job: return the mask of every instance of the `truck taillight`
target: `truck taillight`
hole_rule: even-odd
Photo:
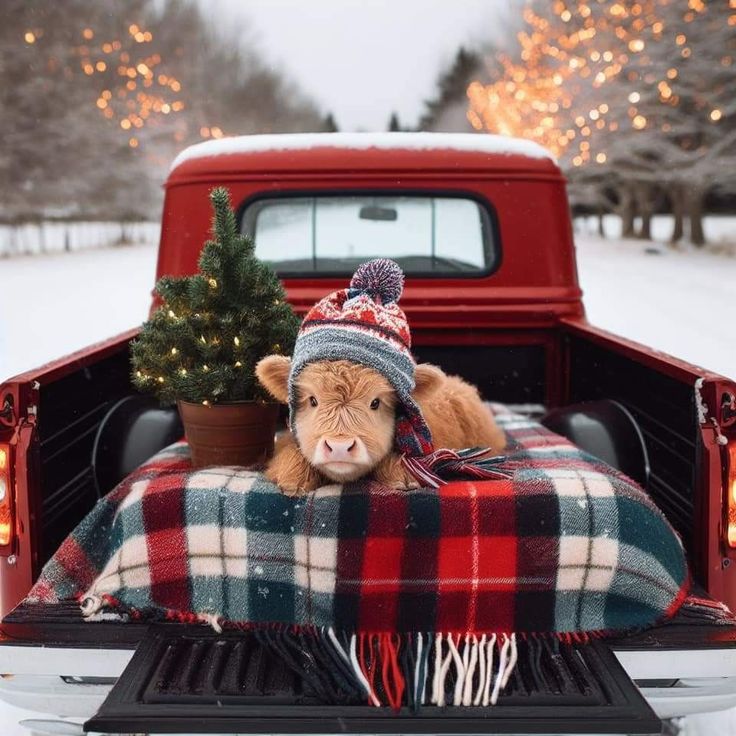
[[[10,470],[10,447],[6,444],[0,444],[0,548],[10,546],[13,535],[13,524],[11,503],[12,497],[12,492]]]
[[[732,440],[728,446],[728,456],[727,493],[728,514],[727,537],[728,546],[736,549],[736,443]]]

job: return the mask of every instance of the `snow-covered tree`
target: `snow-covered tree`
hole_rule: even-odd
[[[690,240],[696,244],[704,244],[702,218],[705,195],[715,186],[728,187],[733,185],[733,171],[736,166],[736,2],[730,10],[725,2],[689,2],[686,10],[678,3],[670,3],[661,9],[662,32],[652,39],[647,62],[639,69],[637,89],[629,93],[629,100],[636,99],[636,110],[633,114],[644,119],[641,135],[631,136],[630,147],[621,156],[624,161],[649,163],[649,179],[656,183],[665,183],[676,218],[675,240],[683,217],[687,216],[690,223]]]
[[[50,2],[46,0],[7,0],[3,5],[3,22],[0,26],[0,113],[3,123],[4,144],[0,153],[0,217],[10,221],[59,214],[84,217],[127,218],[157,215],[161,203],[158,187],[174,154],[186,144],[231,134],[323,129],[324,120],[315,105],[278,72],[267,66],[247,39],[218,35],[195,0],[127,0],[124,4],[114,0]]]
[[[127,149],[120,157],[120,140],[116,130],[107,123],[94,103],[97,96],[81,66],[78,47],[85,44],[83,33],[91,13],[87,3],[75,0],[61,4],[27,0],[9,0],[3,8],[5,22],[0,25],[0,111],[3,122],[4,146],[0,162],[3,216],[7,219],[31,219],[41,217],[43,213],[74,214],[83,202],[94,208],[112,172],[124,171],[133,179],[143,171],[142,163],[133,171]],[[108,212],[115,209],[114,199],[106,201]]]
[[[470,120],[476,128],[533,138],[554,152],[571,175],[588,185],[598,179],[602,190],[618,192],[611,204],[622,214],[625,234],[633,234],[635,214],[642,216],[641,235],[648,238],[651,215],[665,197],[676,214],[675,239],[681,236],[683,215],[689,215],[691,241],[703,243],[702,212],[705,195],[714,186],[727,190],[735,186],[733,173],[736,153],[736,0],[705,3],[701,0],[620,0],[614,3],[556,0],[551,3],[527,2],[524,13],[526,28],[518,36],[518,52],[497,56],[502,71],[488,82],[477,81],[468,86]]]

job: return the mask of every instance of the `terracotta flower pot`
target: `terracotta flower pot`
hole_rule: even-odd
[[[248,466],[262,463],[273,454],[275,430],[279,407],[276,403],[244,402],[208,405],[179,401],[178,406],[191,452],[193,467],[198,468],[215,465],[227,465]]]

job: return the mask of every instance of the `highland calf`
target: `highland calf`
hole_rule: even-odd
[[[274,455],[267,466],[266,476],[288,494],[306,493],[328,482],[348,482],[370,474],[378,482],[389,487],[405,489],[417,487],[417,482],[407,473],[394,446],[396,393],[386,378],[371,368],[344,360],[322,360],[306,366],[296,378],[296,403],[292,422],[300,443],[289,432],[278,439]],[[477,389],[455,376],[447,376],[441,369],[429,364],[416,365],[414,397],[432,434],[434,446],[440,448],[488,447],[497,454],[505,445],[503,432],[496,426],[490,411],[482,402]],[[288,357],[273,355],[260,360],[255,370],[259,381],[274,398],[285,404],[289,401],[288,382],[292,363]]]

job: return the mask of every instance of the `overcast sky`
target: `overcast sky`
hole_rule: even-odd
[[[341,130],[384,130],[392,110],[397,110],[402,124],[413,124],[421,112],[421,102],[432,95],[438,71],[451,59],[460,44],[477,42],[493,36],[515,0],[199,0],[208,16],[218,13],[218,22],[238,33],[238,24],[247,19],[260,48],[268,59],[285,72],[326,111],[333,111]]]

